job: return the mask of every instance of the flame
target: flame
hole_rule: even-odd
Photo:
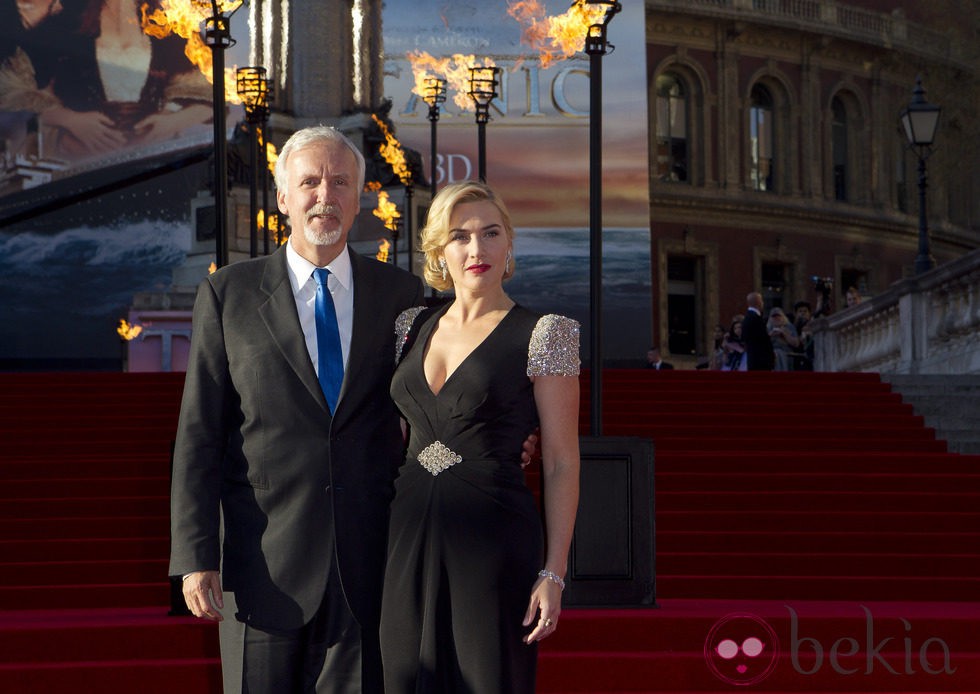
[[[375,259],[387,263],[389,256],[389,251],[391,244],[387,239],[380,239],[379,242],[379,249]]]
[[[154,38],[164,38],[174,33],[187,41],[184,51],[186,56],[202,73],[209,82],[213,84],[213,56],[211,48],[207,46],[201,34],[201,23],[210,16],[210,12],[187,0],[161,0],[160,7],[152,12],[148,12],[149,8],[145,2],[141,7],[141,23],[144,33]],[[225,102],[233,104],[240,104],[241,100],[237,93],[236,68],[225,68]],[[220,12],[228,15],[242,5],[243,0],[219,0],[217,4]]]
[[[365,191],[372,192],[377,192],[381,190],[381,183],[378,181],[367,181],[364,187]]]
[[[213,274],[217,270],[217,266],[215,262],[213,261],[212,261],[209,266],[208,271],[209,274]]]
[[[285,233],[285,229],[280,227],[280,215],[274,212],[269,214],[268,219],[269,230],[272,239],[278,247],[285,243],[287,237]]]
[[[390,131],[386,124],[373,113],[372,118],[379,127],[385,138],[385,142],[379,146],[379,151],[386,162],[391,165],[394,172],[405,186],[412,184],[412,175],[407,163],[404,151],[400,143]]]
[[[265,229],[265,213],[264,209],[259,209],[257,213],[256,218],[257,229],[264,231]]]
[[[117,328],[117,332],[122,339],[126,341],[130,341],[137,337],[143,330],[143,326],[139,325],[131,325],[124,319],[120,319],[119,324]]]
[[[274,175],[275,171],[275,165],[278,158],[278,153],[274,144],[270,142],[265,142],[264,128],[259,127],[257,130],[257,134],[260,145],[265,147],[267,166],[270,172]]]
[[[563,14],[556,16],[546,16],[544,5],[538,0],[522,0],[508,3],[508,14],[519,22],[523,27],[521,41],[538,52],[542,68],[546,68],[555,62],[567,59],[584,49],[586,37],[590,26],[602,23],[605,17],[606,7],[578,0]]]
[[[420,51],[410,51],[406,56],[412,67],[416,82],[412,91],[421,97],[426,96],[425,79],[436,77],[446,80],[447,91],[456,90],[453,100],[457,107],[465,111],[475,111],[475,106],[469,92],[470,67],[494,67],[495,63],[489,58],[481,58],[482,65],[478,64],[474,55],[455,54],[450,57],[436,58],[430,54]]]
[[[382,220],[386,228],[392,231],[396,231],[398,222],[401,216],[395,203],[390,200],[387,192],[379,189],[378,194],[378,206],[373,212],[374,216]]]
[[[278,153],[274,144],[269,141],[266,145],[266,155],[268,163],[268,166],[270,173],[274,174],[276,163],[278,159]]]

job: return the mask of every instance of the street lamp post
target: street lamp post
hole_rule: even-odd
[[[490,118],[489,112],[490,104],[497,95],[496,89],[499,83],[500,68],[493,66],[470,67],[469,94],[474,101],[476,110],[476,121],[478,128],[478,175],[481,182],[486,182],[486,124]]]
[[[264,225],[263,236],[263,249],[264,255],[269,255],[270,251],[270,245],[271,229],[269,219],[270,215],[269,204],[269,160],[268,155],[267,132],[268,112],[266,112],[266,117],[263,121],[261,127],[261,141],[259,145],[262,195],[262,205]]]
[[[259,128],[260,137],[257,141],[260,161],[259,165],[261,176],[263,223],[263,255],[270,255],[270,245],[271,229],[269,221],[270,212],[269,207],[269,166],[267,126],[270,114],[271,102],[273,95],[273,85],[272,80],[267,78],[265,82],[265,95],[266,107],[261,113],[261,122]]]
[[[413,272],[413,252],[412,248],[414,231],[413,226],[413,207],[414,183],[410,177],[404,182],[405,192],[405,210],[404,214],[406,238],[407,268],[409,272]],[[397,264],[397,244],[395,244],[394,253],[394,260],[396,266]]]
[[[257,196],[259,179],[258,162],[259,137],[258,128],[268,119],[268,94],[269,84],[264,67],[242,67],[236,71],[236,88],[245,108],[247,122],[249,123],[250,209],[250,257],[255,258],[258,254],[257,244],[258,230],[258,207]]]
[[[592,436],[602,436],[602,357],[601,346],[602,322],[602,59],[610,45],[607,40],[607,27],[613,16],[621,10],[621,3],[615,0],[605,0],[600,2],[586,2],[585,5],[598,5],[602,11],[601,20],[589,26],[585,43],[585,52],[590,56],[590,121],[589,125],[590,141],[589,193],[590,205],[590,426]]]
[[[440,105],[446,101],[447,95],[446,80],[434,77],[425,79],[425,93],[422,98],[429,108],[428,117],[430,124],[430,177],[430,195],[434,198],[437,187],[437,125],[440,114]]]
[[[224,51],[234,43],[230,35],[230,19],[233,12],[225,14],[219,6],[219,0],[193,0],[195,5],[211,12],[211,16],[205,19],[205,42],[212,52],[214,159],[215,237],[216,254],[215,263],[219,268],[228,264],[229,258],[227,232],[227,207],[228,181],[226,155],[226,119],[225,108]]]
[[[918,254],[915,261],[914,270],[916,275],[929,271],[936,265],[931,253],[927,217],[927,204],[926,200],[927,178],[926,161],[931,154],[941,112],[941,106],[928,103],[925,99],[925,91],[922,85],[921,78],[917,78],[912,100],[902,113],[900,119],[910,148],[918,158],[919,218],[918,241]]]

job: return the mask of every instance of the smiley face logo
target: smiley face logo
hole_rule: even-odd
[[[705,641],[704,656],[709,669],[721,680],[730,684],[742,686],[756,684],[769,676],[777,665],[779,646],[777,635],[770,625],[760,618],[751,614],[729,614],[714,624]]]

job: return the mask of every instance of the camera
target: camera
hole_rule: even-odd
[[[813,283],[815,291],[816,291],[824,296],[829,296],[833,289],[834,281],[832,277],[822,277],[814,275],[810,278]]]

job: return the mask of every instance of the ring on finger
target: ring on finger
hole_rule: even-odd
[[[549,627],[553,625],[553,620],[549,618],[548,618],[543,621],[544,628],[545,627]]]

